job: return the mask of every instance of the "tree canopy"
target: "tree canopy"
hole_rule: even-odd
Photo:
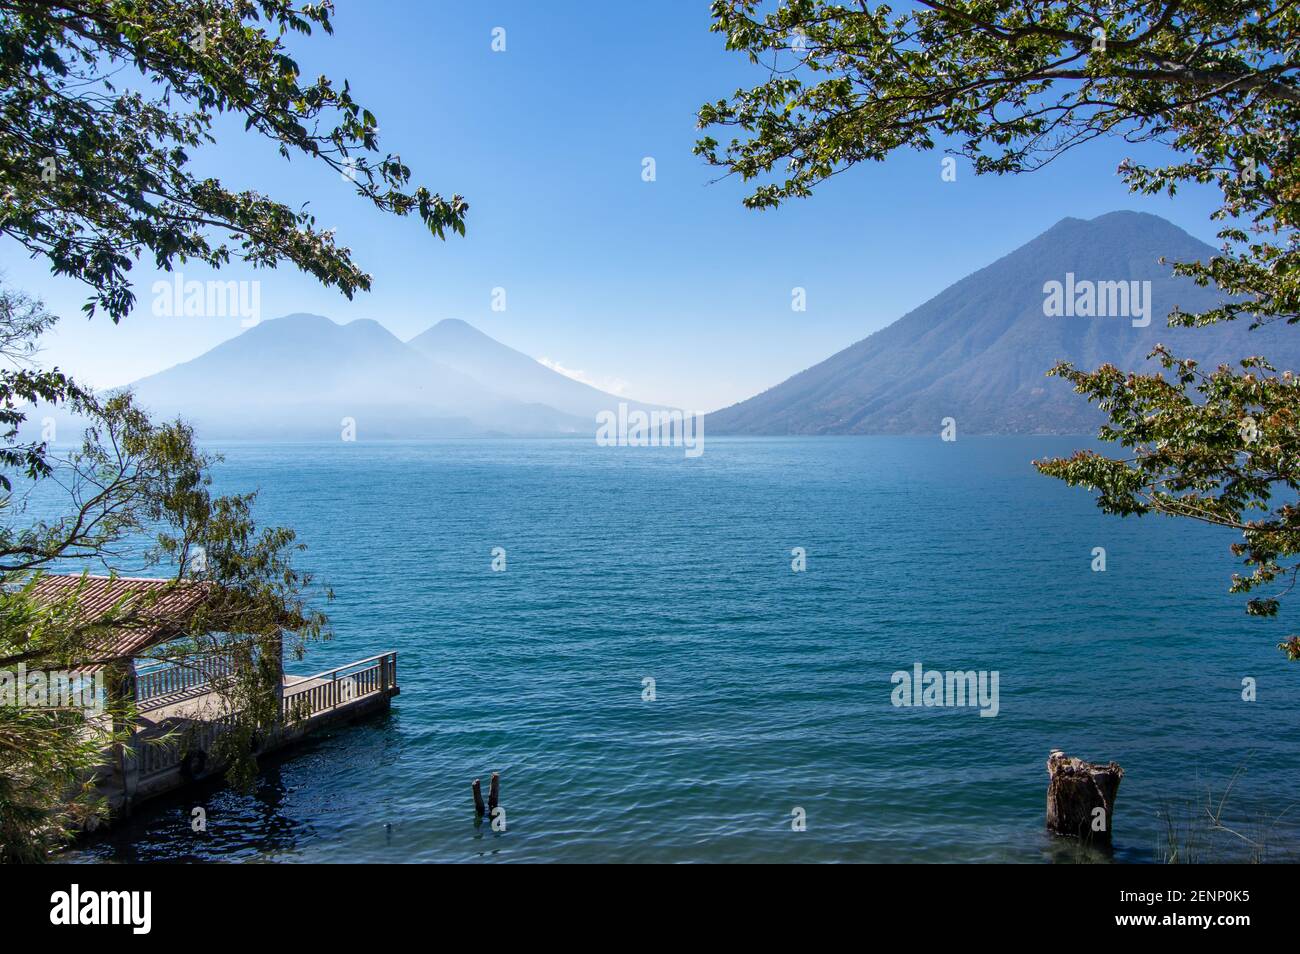
[[[379,152],[377,118],[353,98],[349,85],[324,76],[306,79],[284,45],[287,33],[332,32],[332,2],[298,3],[273,0],[0,0],[0,232],[48,259],[54,272],[82,281],[92,289],[86,312],[101,308],[117,322],[135,303],[128,272],[146,251],[161,269],[192,259],[218,268],[235,258],[263,268],[288,262],[348,296],[370,288],[371,278],[306,209],[296,209],[254,190],[235,190],[190,169],[192,151],[215,140],[212,123],[220,113],[243,117],[245,131],[273,142],[285,158],[301,155],[340,171],[360,195],[383,211],[401,216],[417,213],[434,236],[463,232],[467,204],[458,194],[450,199],[411,183],[411,171],[397,155]]]

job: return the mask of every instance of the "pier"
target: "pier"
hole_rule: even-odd
[[[196,682],[182,688],[170,688],[169,682],[183,683],[194,676],[192,669],[145,674],[151,684],[140,692],[158,686],[161,692],[137,699],[137,719],[125,759],[113,758],[99,784],[114,814],[128,814],[137,803],[218,774],[222,767],[206,758],[218,736],[231,720],[222,714],[224,697],[205,682]],[[387,652],[309,676],[283,675],[281,686],[282,723],[257,749],[258,756],[283,749],[326,727],[348,722],[388,708],[391,698],[399,694],[396,652]]]
[[[116,725],[126,740],[105,750],[103,764],[91,775],[113,818],[128,815],[137,804],[218,774],[225,768],[212,754],[215,741],[237,721],[225,691],[238,673],[235,652],[217,648],[181,660],[169,659],[150,666],[148,652],[177,639],[213,592],[209,585],[198,581],[48,575],[36,582],[35,598],[53,604],[73,597],[82,616],[91,621],[111,613],[113,619],[130,619],[131,623],[112,626],[99,651],[105,661],[81,671],[86,675],[102,670],[106,675],[105,705],[116,703],[114,711],[130,711],[129,723]],[[281,651],[278,692],[279,720],[257,738],[256,756],[290,747],[317,731],[387,709],[398,692],[397,652],[384,652],[310,675],[285,674]],[[147,606],[147,612],[122,614],[123,606]]]

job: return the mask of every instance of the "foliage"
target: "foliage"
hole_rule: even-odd
[[[1063,362],[1050,372],[1074,383],[1076,390],[1097,401],[1111,419],[1099,436],[1134,450],[1128,459],[1112,459],[1084,450],[1068,458],[1036,462],[1042,473],[1098,491],[1098,504],[1105,512],[1127,516],[1155,513],[1184,517],[1238,531],[1243,539],[1231,548],[1252,571],[1247,575],[1234,574],[1230,592],[1247,593],[1283,578],[1286,593],[1293,589],[1300,566],[1286,558],[1300,552],[1300,520],[1294,496],[1300,488],[1300,381],[1289,371],[1280,375],[1260,357],[1242,359],[1239,370],[1226,365],[1206,373],[1192,360],[1176,358],[1163,346],[1152,353],[1171,376],[1127,374],[1107,364],[1093,372],[1080,371]],[[1280,604],[1276,596],[1250,598],[1246,611],[1252,615],[1275,616]]]
[[[370,287],[371,279],[311,214],[253,190],[236,191],[191,169],[192,152],[216,140],[212,124],[221,113],[243,117],[245,129],[275,143],[284,158],[301,155],[340,171],[360,195],[381,210],[401,216],[416,212],[435,236],[463,232],[467,203],[410,185],[411,171],[396,154],[379,154],[377,118],[354,99],[348,86],[323,76],[307,81],[284,47],[287,33],[332,32],[332,4],[257,0],[0,0],[0,231],[50,261],[54,273],[78,278],[94,291],[84,310],[104,309],[117,322],[135,303],[128,272],[144,250],[164,269],[192,258],[218,268],[237,258],[261,268],[288,262],[348,296]]]
[[[56,319],[46,311],[40,303],[7,287],[0,286],[0,491],[10,491],[12,486],[6,470],[17,470],[32,478],[49,475],[49,466],[45,459],[45,442],[19,443],[19,427],[25,419],[24,406],[36,402],[61,403],[76,410],[83,409],[88,395],[57,369],[44,370],[31,366],[38,337],[55,323]]]

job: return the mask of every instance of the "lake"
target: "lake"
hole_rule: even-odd
[[[1115,814],[1115,860],[1153,861],[1166,834],[1161,811],[1186,820],[1234,782],[1224,815],[1278,857],[1300,845],[1300,813],[1282,814],[1300,785],[1294,733],[1300,711],[1300,669],[1275,648],[1292,622],[1249,618],[1228,589],[1233,533],[1166,519],[1105,517],[1087,494],[1038,475],[1029,461],[1087,445],[1086,438],[966,438],[948,443],[927,437],[706,439],[704,455],[690,460],[680,448],[597,447],[591,440],[222,445],[217,485],[230,492],[260,488],[259,518],[296,528],[309,549],[301,559],[338,593],[329,609],[336,637],[288,668],[303,674],[389,649],[398,651],[401,692],[388,715],[329,733],[269,765],[251,794],[218,787],[146,806],[112,833],[83,843],[68,860],[479,861],[1072,861],[1076,852],[1042,834],[1049,750],[1125,767]],[[936,669],[998,673],[997,715],[973,706],[894,706],[892,673]],[[500,771],[506,832],[475,824],[469,782]],[[207,809],[208,831],[190,831],[190,807]],[[1218,851],[1247,850],[1234,836],[1221,836]],[[1106,571],[1093,571],[1094,547],[1105,547]],[[1257,700],[1242,700],[1245,677],[1256,680]],[[505,548],[505,571],[492,569],[496,547]]]

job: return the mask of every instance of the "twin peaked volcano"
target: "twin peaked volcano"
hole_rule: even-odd
[[[471,436],[550,436],[595,434],[595,414],[627,400],[573,380],[455,319],[443,320],[409,342],[402,342],[376,321],[358,320],[342,326],[318,315],[296,314],[262,323],[192,360],[130,385],[142,406],[159,415],[184,417],[206,439],[338,440],[343,418],[353,418],[362,439],[416,439]]]
[[[1212,307],[1221,300],[1216,291],[1173,276],[1169,266],[1159,261],[1207,260],[1216,251],[1157,215],[1118,211],[1087,221],[1069,217],[1015,251],[953,285],[887,327],[759,395],[707,416],[709,434],[809,434],[938,433],[944,417],[956,418],[959,433],[1088,433],[1102,420],[1100,412],[1062,380],[1043,376],[1060,359],[1089,370],[1108,362],[1124,370],[1152,371],[1156,364],[1145,358],[1157,343],[1167,344],[1174,353],[1212,366],[1261,353],[1280,369],[1300,369],[1300,330],[1274,325],[1250,331],[1246,320],[1204,328],[1168,328],[1165,318],[1176,306],[1186,313]],[[1053,309],[1054,292],[1060,292],[1060,310]]]

